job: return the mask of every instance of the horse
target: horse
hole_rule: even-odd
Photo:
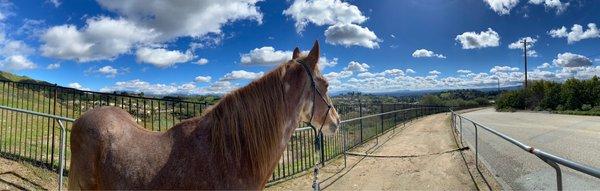
[[[292,59],[277,66],[273,70],[245,86],[224,95],[220,101],[199,116],[183,121],[164,132],[155,132],[147,130],[138,125],[130,114],[119,108],[106,106],[89,110],[73,123],[70,142],[71,148],[70,172],[68,185],[70,190],[91,189],[117,189],[121,190],[140,189],[153,190],[176,189],[248,189],[252,190],[263,189],[275,168],[295,130],[301,122],[306,122],[315,127],[319,127],[324,135],[330,135],[336,132],[340,123],[339,115],[331,105],[331,100],[327,93],[328,83],[319,70],[319,44],[316,40],[308,55],[304,56],[297,47],[293,50]]]

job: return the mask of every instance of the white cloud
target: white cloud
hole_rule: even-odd
[[[455,40],[461,43],[462,47],[462,49],[476,49],[490,47],[495,47],[499,46],[500,37],[497,32],[490,28],[487,29],[489,30],[476,33],[478,32],[464,32],[463,34],[459,35],[456,36]]]
[[[106,66],[99,68],[97,71],[97,72],[106,76],[107,77],[115,77],[117,75],[118,71],[118,69],[114,68],[111,66]]]
[[[195,58],[195,57],[191,51],[187,51],[184,53],[177,50],[168,50],[161,48],[152,48],[144,47],[138,49],[136,53],[136,58],[138,62],[147,63],[163,68],[172,66],[178,63],[182,63],[187,62]]]
[[[140,43],[152,42],[157,34],[154,30],[143,28],[138,26],[134,23],[123,19],[113,19],[106,17],[91,18],[86,20],[86,27],[79,29],[73,25],[62,25],[49,28],[41,37],[42,44],[40,48],[43,55],[46,56],[69,60],[74,60],[80,62],[84,62],[100,60],[111,60],[124,53],[128,53],[133,46]]]
[[[528,37],[524,37],[514,42],[509,44],[508,47],[510,49],[518,49],[523,50],[523,41],[526,40],[527,44],[527,55],[531,57],[536,57],[538,56],[536,51],[532,49],[537,41],[537,39],[536,38]]]
[[[456,71],[458,72],[456,73],[461,73],[465,74],[472,73],[471,70],[467,70],[461,69]]]
[[[13,55],[6,57],[4,60],[0,60],[0,69],[5,70],[21,70],[34,69],[38,66],[32,62],[26,57],[22,55]]]
[[[502,73],[511,72],[515,72],[519,71],[519,68],[515,67],[505,66],[494,66],[491,70],[490,68],[490,73]]]
[[[563,26],[561,28],[557,29],[553,29],[548,32],[549,35],[554,38],[562,38],[567,37],[567,40],[569,44],[579,41],[587,39],[598,38],[600,38],[600,31],[597,27],[595,23],[590,23],[586,26],[589,28],[584,31],[582,26],[578,24],[574,24],[569,33],[567,29],[567,28]]]
[[[330,44],[337,45],[342,45],[347,47],[352,46],[361,46],[372,49],[379,48],[379,42],[382,42],[378,38],[374,32],[365,27],[364,28],[358,25],[352,24],[336,24],[328,27],[325,31],[326,42]]]
[[[429,74],[433,76],[437,76],[441,74],[442,73],[436,70],[431,70],[433,71],[429,71]]]
[[[353,75],[353,72],[351,71],[347,71],[343,70],[345,71],[335,72],[331,72],[323,75],[326,79],[331,80],[338,79],[347,78]]]
[[[59,7],[61,5],[61,1],[59,0],[48,0],[46,1],[52,4],[56,7]]]
[[[183,94],[197,94],[202,93],[197,86],[192,83],[174,84],[162,84],[160,83],[154,84],[138,79],[133,80],[116,82],[112,87],[105,87],[99,90],[105,92],[121,91],[138,93],[142,92],[146,94],[155,95],[160,95]]]
[[[195,79],[196,82],[211,82],[209,81],[213,78],[210,76],[197,76]]]
[[[417,73],[412,69],[407,69],[406,68],[405,73],[410,74],[412,74]]]
[[[442,58],[442,59],[446,58],[445,56],[441,54],[437,54],[432,51],[424,49],[417,49],[419,50],[415,50],[412,54],[412,57],[418,58],[421,57],[433,57]]]
[[[100,0],[97,2],[103,7],[118,14],[128,20],[133,22],[137,25],[153,30],[160,34],[160,40],[171,40],[178,37],[183,37],[187,36],[196,38],[204,36],[210,33],[220,34],[223,25],[240,20],[252,20],[262,24],[262,14],[256,4],[259,0],[228,0],[206,1],[174,1],[148,0],[141,3],[135,0],[124,0],[120,1]]]
[[[208,63],[209,62],[208,59],[204,58],[200,58],[197,62],[196,60],[196,64],[200,65],[204,65]]]
[[[60,63],[53,63],[48,65],[47,65],[46,69],[51,70],[57,69],[60,68],[61,64],[60,66]]]
[[[33,54],[35,50],[22,41],[18,40],[6,40],[2,41],[0,38],[0,55],[8,56],[15,55],[28,55]]]
[[[559,0],[529,0],[529,3],[532,4],[538,5],[543,4],[546,9],[556,9],[556,13],[557,15],[563,13],[570,4],[569,2],[565,3],[563,3]]]
[[[286,61],[291,60],[292,56],[292,51],[287,51],[275,50],[273,47],[267,46],[259,48],[256,48],[245,54],[242,53],[240,63],[247,65],[275,65],[280,64]]]
[[[548,63],[544,63],[536,67],[538,69],[547,69],[551,67],[552,66]]]
[[[329,25],[333,25],[341,23],[346,24],[354,23],[359,24],[363,22],[367,19],[357,7],[346,2],[339,0],[295,0],[289,8],[283,11],[284,15],[292,17],[295,21],[295,26],[298,33],[302,32],[308,23],[312,23],[318,26]]]
[[[484,0],[490,7],[491,9],[500,15],[506,15],[510,13],[511,9],[515,7],[519,2],[519,0]]]
[[[221,81],[239,80],[241,79],[252,80],[256,79],[260,77],[265,73],[263,72],[250,72],[243,70],[237,70],[228,73],[223,76],[220,80]]]
[[[68,84],[68,87],[81,90],[88,91],[91,89],[84,87],[80,84],[76,82],[75,82],[73,83]]]
[[[242,54],[240,58],[240,62],[245,65],[259,65],[263,66],[276,65],[283,63],[289,60],[291,60],[292,56],[292,52],[290,51],[275,50],[272,46],[264,46],[266,47],[256,48],[247,53]],[[326,57],[319,57],[319,66],[322,70],[323,67],[332,67],[337,65],[338,58],[329,59]],[[302,54],[307,55],[310,51],[302,51]]]
[[[592,61],[588,58],[582,55],[575,54],[568,52],[564,52],[566,53],[559,54],[558,53],[557,58],[552,61],[554,65],[562,67],[575,67],[590,66],[592,65]]]
[[[345,71],[362,72],[367,72],[370,67],[368,64],[364,63],[360,63],[355,61],[351,61],[343,70]]]

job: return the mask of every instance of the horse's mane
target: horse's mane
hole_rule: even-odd
[[[270,154],[269,150],[274,148],[277,144],[281,142],[280,137],[284,123],[284,113],[285,108],[283,84],[282,80],[283,70],[282,65],[246,86],[233,91],[225,96],[214,106],[204,113],[204,117],[210,119],[211,125],[208,130],[212,147],[216,155],[217,159],[226,160],[231,160],[230,156],[238,159],[243,155],[246,161],[238,161],[242,168],[249,169],[245,172],[261,172],[268,171],[269,165],[264,165],[264,162],[269,160]]]

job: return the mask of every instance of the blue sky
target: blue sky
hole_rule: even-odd
[[[248,83],[291,56],[291,50],[297,46],[304,50],[310,48],[314,40],[321,42],[323,75],[330,80],[331,91],[350,91],[381,92],[404,90],[474,88],[495,86],[498,80],[505,86],[519,84],[523,78],[522,44],[512,44],[524,38],[534,42],[529,46],[529,78],[560,81],[570,78],[586,78],[600,74],[600,32],[597,26],[600,22],[600,4],[594,1],[574,0],[444,0],[365,1],[315,0],[276,1],[236,0],[196,1],[69,1],[57,0],[35,1],[0,1],[0,69],[70,87],[102,91],[140,91],[153,94],[198,94],[225,93]]]

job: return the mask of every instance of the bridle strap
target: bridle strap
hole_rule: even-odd
[[[316,151],[321,151],[322,135],[322,129],[332,107],[332,106],[318,89],[316,85],[314,77],[309,67],[303,62],[294,58],[293,61],[299,64],[303,67],[306,72],[309,79],[310,79],[311,87],[313,91],[313,104],[311,109],[311,113],[308,125],[313,131],[315,135],[315,140],[314,144],[315,144]],[[315,103],[317,94],[328,107],[327,111],[323,117],[323,122],[317,131],[316,127],[312,123],[313,118],[315,113]],[[318,181],[318,177],[319,169],[318,163],[316,163],[314,167],[313,176],[313,182],[312,186],[313,190],[318,191],[320,190],[320,186]],[[324,165],[322,158],[321,160],[321,165]]]

